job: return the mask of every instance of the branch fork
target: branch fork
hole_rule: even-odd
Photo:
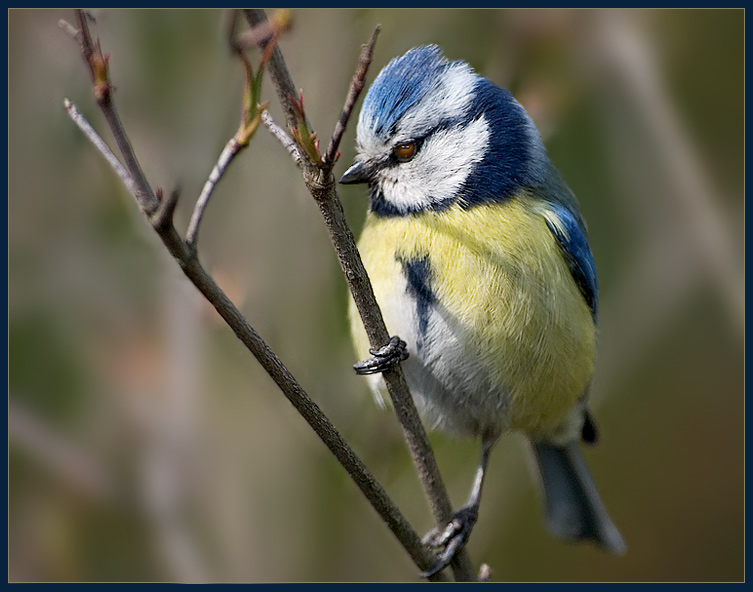
[[[262,123],[279,139],[303,174],[304,181],[320,208],[348,283],[373,347],[379,349],[391,340],[388,334],[337,194],[332,170],[339,154],[339,145],[358,96],[363,87],[379,28],[375,29],[370,41],[363,49],[342,111],[325,154],[321,155],[317,138],[306,118],[302,92],[297,94],[276,41],[290,23],[289,13],[278,10],[270,22],[262,10],[244,11],[252,28],[234,39],[233,47],[243,63],[246,74],[240,127],[223,150],[196,203],[184,240],[174,228],[173,217],[179,194],[177,189],[166,196],[161,189],[153,192],[145,177],[123,127],[112,99],[112,86],[109,76],[109,57],[102,52],[99,40],[94,42],[89,31],[87,14],[79,9],[76,13],[79,29],[61,21],[62,28],[78,41],[92,76],[93,94],[115,138],[121,158],[112,151],[73,104],[65,99],[66,112],[115,171],[133,196],[164,244],[189,279],[214,307],[338,460],[393,533],[420,570],[424,571],[435,563],[435,558],[368,470],[316,404],[204,269],[198,259],[197,250],[198,229],[211,195],[227,168]],[[400,365],[396,364],[384,371],[384,378],[438,526],[442,527],[452,518],[452,509],[431,449],[404,379]],[[273,121],[261,99],[262,74],[267,66],[284,110],[292,137]],[[461,551],[451,563],[457,580],[475,580],[466,552]],[[256,75],[242,50],[255,45],[262,47],[262,57]],[[434,581],[447,580],[442,572],[429,577]]]

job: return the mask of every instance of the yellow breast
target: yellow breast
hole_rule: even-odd
[[[420,373],[434,372],[436,380],[416,377],[411,386],[420,408],[430,409],[431,421],[453,428],[451,414],[467,415],[459,431],[489,430],[492,423],[500,430],[521,430],[533,435],[558,430],[586,388],[592,376],[595,352],[595,328],[588,308],[543,217],[541,204],[519,198],[502,203],[402,217],[382,218],[369,214],[358,245],[391,335],[415,335],[415,315],[405,314],[411,300],[405,296],[406,284],[402,261],[427,259],[430,272],[428,280],[438,320],[428,327],[435,330],[430,358],[413,360],[413,368],[406,362],[406,375],[421,365]],[[359,356],[368,358],[368,347],[361,323],[351,305],[351,322]],[[444,390],[441,396],[430,390]],[[447,340],[446,350],[440,341]]]

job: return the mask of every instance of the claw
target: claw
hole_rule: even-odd
[[[420,577],[427,578],[437,573],[449,565],[457,552],[465,546],[478,516],[478,504],[460,508],[444,530],[440,532],[436,529],[429,532],[423,539],[424,544],[438,550],[437,561],[431,568],[420,573]]]
[[[369,350],[372,355],[369,359],[357,362],[353,367],[356,373],[360,375],[365,375],[374,374],[386,371],[392,366],[408,358],[407,345],[398,336],[393,336],[388,344],[377,350],[371,349]]]
[[[421,573],[421,577],[430,577],[443,569],[452,561],[454,557],[466,544],[478,517],[482,487],[491,451],[497,439],[498,435],[490,433],[482,437],[482,455],[468,502],[455,513],[452,519],[441,533],[436,528],[424,537],[423,543],[438,551],[437,562],[428,570]]]

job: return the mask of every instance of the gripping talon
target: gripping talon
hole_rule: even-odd
[[[420,573],[420,577],[427,578],[433,576],[450,564],[457,552],[465,546],[478,516],[478,505],[470,505],[459,509],[444,530],[440,532],[436,529],[432,530],[424,537],[423,543],[438,550],[437,561],[431,568]]]
[[[464,546],[466,541],[463,540],[459,537],[453,537],[441,553],[437,557],[437,562],[428,570],[421,572],[420,576],[424,578],[428,578],[434,575],[449,565],[457,552]]]
[[[353,367],[356,373],[360,375],[368,375],[383,372],[387,370],[394,365],[408,358],[407,344],[397,336],[393,336],[388,344],[377,350],[369,349],[372,357],[362,361],[357,362]]]

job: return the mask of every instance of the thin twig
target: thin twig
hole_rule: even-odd
[[[331,166],[335,164],[340,143],[346,128],[347,123],[360,93],[364,87],[366,74],[372,59],[374,47],[381,27],[377,25],[368,44],[363,45],[357,69],[353,77],[346,101],[334,131],[328,148],[323,161]]]
[[[303,169],[304,163],[303,157],[297,143],[276,123],[271,115],[267,110],[262,115],[262,120],[265,125],[272,134],[273,136],[277,138],[288,152],[298,167]]]
[[[142,210],[149,215],[155,211],[158,206],[159,202],[148,184],[112,102],[112,87],[109,80],[108,64],[109,58],[102,53],[99,41],[93,42],[89,31],[86,13],[82,10],[76,11],[80,29],[79,38],[83,55],[89,67],[93,82],[95,98],[113,134],[116,143],[123,159],[123,164],[134,182],[136,192],[134,196]]]
[[[338,460],[419,568],[426,569],[433,564],[434,558],[377,481],[318,406],[307,394],[280,360],[200,264],[195,250],[179,236],[170,218],[177,196],[175,191],[161,204],[148,185],[132,152],[123,165],[115,158],[108,157],[109,148],[77,110],[68,108],[69,100],[65,108],[80,128],[88,130],[86,134],[120,176],[168,250],[176,260],[187,277],[212,305],[246,347]],[[114,104],[108,94],[108,101],[97,100],[113,132],[125,137]],[[93,50],[85,17],[80,14],[81,38],[90,40],[81,44],[88,63],[98,49]],[[93,77],[96,86],[98,78]]]
[[[305,184],[321,211],[352,296],[363,322],[372,347],[376,350],[388,343],[390,339],[369,278],[357,249],[354,236],[347,223],[331,171],[331,163],[320,165],[304,157],[302,171]],[[402,428],[412,457],[438,527],[444,529],[453,516],[452,506],[438,468],[434,454],[410,393],[400,364],[382,373],[395,410]],[[275,48],[269,68],[269,72],[291,128],[296,125],[295,95],[289,90],[295,87],[279,48]],[[451,563],[456,580],[473,581],[476,577],[465,549],[461,549]],[[251,26],[255,27],[265,20],[266,16],[263,10],[246,10],[245,14]],[[350,113],[346,112],[346,119],[340,122],[344,128]],[[364,64],[359,63],[359,68],[368,66],[368,58]]]
[[[265,66],[269,59],[270,55],[266,51],[259,62],[257,75],[255,76],[250,62],[241,49],[237,49],[236,53],[244,67],[246,77],[242,105],[240,125],[233,137],[228,141],[203,188],[194,208],[187,232],[186,241],[189,246],[196,249],[199,227],[210,198],[223,175],[234,159],[241,151],[247,147],[261,120],[261,116],[268,106],[267,102],[261,104],[261,81]],[[271,36],[269,40],[269,53],[274,48],[283,25],[266,27],[271,30]],[[229,28],[230,44],[234,46],[233,36],[235,27],[233,22]]]
[[[269,63],[268,71],[275,82],[275,86],[278,96],[279,101],[284,110],[287,124],[290,128],[294,127],[296,122],[296,113],[293,105],[290,99],[298,96],[298,91],[293,82],[279,46],[275,45]],[[261,9],[247,9],[242,12],[253,29],[267,21],[266,13]],[[261,43],[263,48],[267,47],[268,43]]]
[[[89,140],[105,159],[125,184],[130,193],[135,194],[138,189],[133,180],[117,157],[71,101],[65,97],[64,102],[64,107],[69,116]]]
[[[204,186],[198,199],[190,220],[186,235],[186,242],[195,248],[198,234],[199,227],[210,198],[223,175],[237,154],[241,151],[244,146],[241,146],[234,135],[226,144],[217,162],[214,166]]]

